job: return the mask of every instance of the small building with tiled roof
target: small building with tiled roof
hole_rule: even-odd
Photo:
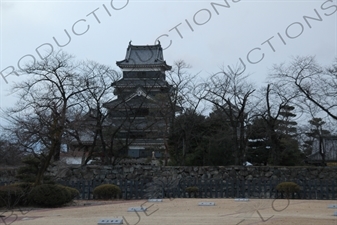
[[[323,161],[322,154],[320,153],[320,149],[323,151],[325,159],[324,158],[325,163],[335,165],[337,162],[337,136],[332,135],[328,136],[324,136],[322,139],[321,144],[322,145],[320,148],[320,142],[317,138],[313,143],[312,149],[313,147],[312,154],[308,157],[307,161],[309,164],[320,165],[324,162]]]

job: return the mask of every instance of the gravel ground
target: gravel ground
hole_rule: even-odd
[[[164,199],[163,202],[152,203],[144,200],[116,201],[75,201],[67,206],[60,208],[43,208],[33,209],[25,208],[20,210],[0,212],[0,224],[27,225],[65,224],[82,225],[89,225],[97,224],[100,219],[119,218],[124,219],[124,224],[135,225],[174,225],[178,224],[187,225],[202,225],[206,224],[217,225],[254,225],[258,224],[269,225],[337,225],[337,216],[332,215],[337,209],[329,209],[328,205],[333,204],[337,204],[337,200],[293,200],[251,199],[247,202],[230,199]],[[147,207],[146,212],[127,212],[128,207]],[[198,202],[214,202],[216,206],[198,206]]]

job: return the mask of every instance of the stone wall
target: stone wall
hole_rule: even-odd
[[[241,167],[237,166],[229,167],[170,167],[153,166],[136,165],[132,166],[117,166],[112,168],[107,166],[92,166],[78,167],[80,166],[64,167],[61,166],[52,168],[52,172],[56,179],[61,180],[68,180],[72,181],[83,180],[101,180],[128,179],[137,180],[159,178],[164,176],[173,179],[177,179],[185,177],[192,177],[200,179],[205,179],[209,178],[218,179],[237,179],[241,180],[264,179],[295,180],[315,180],[319,179],[324,180],[337,180],[337,167],[252,167]]]
[[[297,193],[295,197],[300,196],[305,199],[335,199],[337,191],[335,183],[331,186],[331,181],[337,181],[337,167],[242,167],[238,166],[226,167],[168,167],[145,165],[128,165],[111,167],[105,166],[91,165],[82,167],[78,166],[73,166],[59,165],[51,168],[51,175],[60,183],[76,188],[81,191],[81,199],[92,199],[92,188],[104,182],[113,182],[120,186],[124,191],[124,199],[138,199],[140,195],[144,198],[160,198],[172,196],[186,196],[182,190],[188,186],[195,185],[196,179],[189,178],[206,179],[221,179],[226,182],[210,182],[206,184],[216,191],[207,191],[198,193],[204,198],[215,197],[225,195],[226,197],[267,198],[276,198],[277,194],[274,189],[278,182],[283,181],[294,181],[306,190],[302,193]],[[15,168],[0,169],[0,186],[8,181],[12,182],[15,181]],[[317,182],[317,180],[330,180],[327,182]],[[239,179],[247,182],[237,182]],[[125,179],[134,181],[121,181]],[[265,179],[265,183],[260,181]],[[218,192],[220,187],[222,191]]]
[[[132,165],[117,166],[113,167],[93,165],[81,167],[79,166],[60,165],[52,168],[51,173],[56,180],[65,181],[92,180],[105,180],[124,179],[137,180],[159,178],[164,176],[173,179],[177,179],[185,177],[192,177],[200,179],[205,179],[209,178],[216,179],[237,179],[241,180],[264,179],[295,180],[315,180],[319,179],[324,180],[337,180],[337,167],[252,167],[254,166],[246,167],[235,166],[229,167],[171,167],[144,165]],[[15,176],[17,168],[6,168],[0,168],[0,183],[6,181],[14,181],[16,180]]]

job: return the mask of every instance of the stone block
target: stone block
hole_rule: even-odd
[[[250,200],[246,198],[245,198],[236,198],[235,201],[240,202],[246,202]]]
[[[273,174],[273,172],[267,172],[266,174],[265,172],[265,177],[271,177]]]
[[[249,174],[248,171],[240,171],[239,173],[240,175],[245,177]]]
[[[98,223],[98,225],[104,225],[119,224],[123,224],[123,219],[115,218],[111,218],[113,219],[100,219]]]
[[[163,199],[148,199],[148,202],[163,202]]]
[[[213,202],[200,202],[199,201],[198,206],[215,206],[215,203]]]
[[[249,175],[245,178],[248,180],[253,180],[253,176],[251,175]]]
[[[143,207],[130,207],[129,209],[128,207],[128,212],[144,212],[148,209],[147,208]]]

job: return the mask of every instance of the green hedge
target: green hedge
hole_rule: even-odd
[[[70,196],[72,199],[76,198],[80,196],[80,192],[76,189],[71,187],[59,185],[67,189],[70,194]]]
[[[28,197],[29,201],[33,204],[38,206],[47,207],[56,207],[61,206],[72,201],[79,193],[77,190],[72,188],[60,185],[48,184],[42,184],[37,186],[33,187]]]
[[[22,189],[19,187],[11,185],[7,185],[9,186],[1,186],[0,189],[0,207],[4,207],[9,208],[13,207],[18,204],[19,199],[23,196],[24,193]]]
[[[32,183],[16,183],[4,186],[0,186],[0,207],[13,208],[11,207],[20,206],[24,206],[29,204],[28,200],[28,196],[30,192],[32,187]]]
[[[198,193],[199,192],[199,188],[195,186],[190,186],[192,187],[187,187],[185,190],[186,192],[191,193]]]
[[[191,187],[186,187],[185,190],[188,194],[188,195],[190,198],[193,197],[197,197],[199,193],[199,188],[195,186],[189,186]]]
[[[93,194],[95,199],[102,199],[106,200],[115,198],[119,198],[121,194],[121,190],[117,185],[109,184],[103,184],[98,186],[94,189]]]
[[[22,159],[23,166],[22,166],[18,169],[16,177],[21,180],[21,181],[26,182],[34,183],[36,180],[38,172],[43,162],[38,158],[33,155],[29,155]],[[54,182],[50,176],[44,175],[43,178],[43,183],[46,184],[46,183],[50,184],[54,184]]]
[[[281,182],[276,186],[276,190],[279,192],[280,192],[285,195],[285,197],[289,198],[290,197],[295,193],[300,191],[300,186],[294,182]]]

